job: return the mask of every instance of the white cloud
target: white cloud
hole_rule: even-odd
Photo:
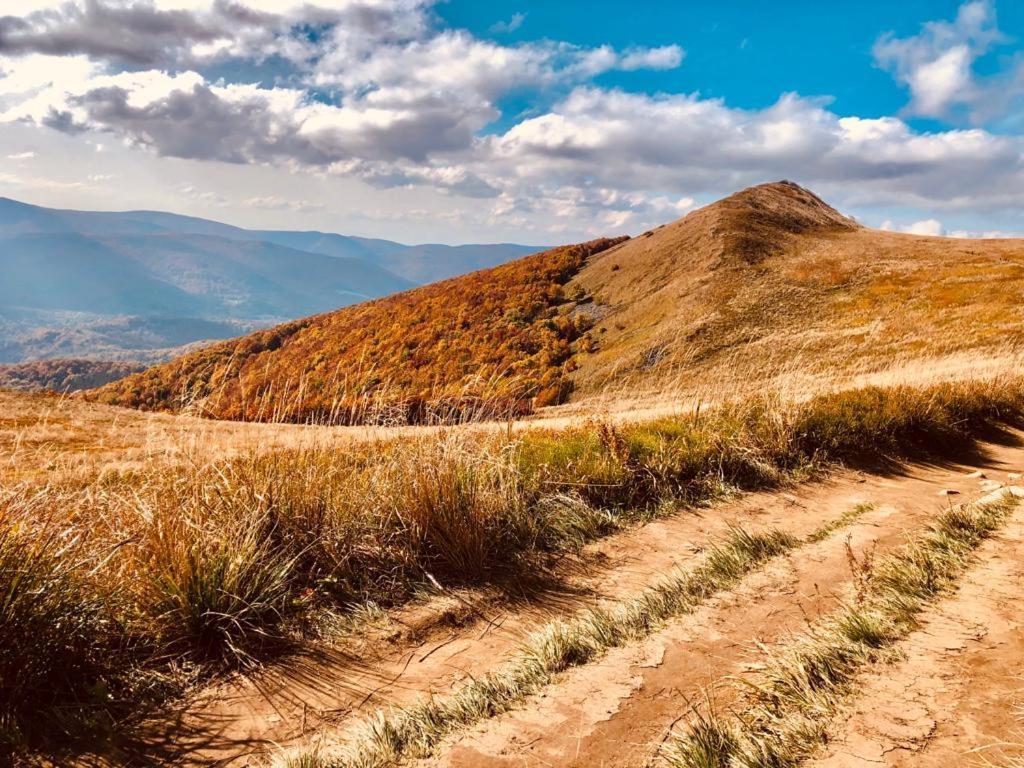
[[[1015,231],[993,230],[974,231],[973,230],[954,230],[948,233],[948,237],[961,238],[1000,239],[1015,239],[1024,238],[1024,232]]]
[[[912,99],[906,110],[910,114],[934,117],[949,117],[961,114],[976,122],[982,122],[1004,112],[1024,94],[1024,64],[1016,58],[1005,72],[983,78],[975,72],[975,62],[1006,39],[998,29],[994,4],[989,0],[971,0],[961,5],[953,22],[933,21],[924,24],[919,35],[899,39],[890,34],[882,36],[876,43],[873,50],[876,63],[891,72],[898,81],[909,88]]]
[[[509,20],[497,22],[490,27],[489,31],[496,34],[505,34],[513,32],[521,28],[526,18],[527,14],[523,12],[518,12],[513,14]]]
[[[7,155],[7,159],[17,161],[32,159],[35,157],[36,153],[33,151],[23,151],[25,152],[13,153]]]
[[[941,236],[945,233],[942,223],[935,219],[928,219],[915,222],[903,228],[902,231],[908,234],[927,236]]]
[[[628,71],[643,69],[664,70],[677,68],[681,65],[684,55],[683,49],[676,44],[656,48],[638,49],[627,50],[621,58],[618,68]]]
[[[297,200],[274,195],[250,198],[243,201],[243,205],[249,207],[268,210],[285,210],[295,212],[306,212],[324,210],[325,205],[307,200]]]
[[[702,200],[754,183],[792,176],[846,205],[920,207],[923,221],[934,211],[1014,209],[1024,205],[1024,144],[1021,137],[979,128],[921,132],[899,117],[864,118],[834,113],[828,100],[785,94],[765,109],[738,109],[698,94],[646,94],[596,87],[591,79],[609,71],[678,68],[686,55],[679,45],[644,48],[583,47],[552,40],[509,44],[477,37],[465,30],[443,28],[430,0],[335,0],[331,2],[152,0],[77,0],[70,4],[35,0],[0,32],[0,127],[48,126],[120,157],[125,144],[161,157],[288,170],[324,180],[355,179],[394,195],[430,190],[434,215],[464,204],[496,221],[569,230],[640,229],[682,214]],[[931,22],[914,38],[883,37],[874,48],[877,60],[911,90],[912,113],[937,115],[964,108],[979,116],[988,109],[993,83],[974,74],[976,60],[1001,40],[990,3],[978,0],[964,4],[954,22]],[[287,196],[246,189],[232,196],[189,188],[175,191],[192,202],[270,211],[312,211],[308,191]],[[494,130],[509,95],[530,97],[532,109]],[[239,74],[222,80],[210,74],[209,64],[228,60]],[[523,23],[518,13],[497,30],[512,31]],[[287,63],[263,68],[271,54]]]

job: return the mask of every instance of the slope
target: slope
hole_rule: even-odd
[[[1018,306],[1024,286],[1024,240],[976,240],[916,236],[869,229],[839,214],[812,193],[787,181],[750,188],[637,238],[590,261],[569,288],[594,297],[593,353],[579,357],[573,379],[579,398],[605,391],[699,394],[723,382],[732,392],[747,384],[755,386],[782,372],[814,391],[818,381],[844,371],[852,375],[889,369],[895,364],[919,365],[925,361],[987,355],[1016,346],[1024,339],[1024,320]]]
[[[70,392],[97,387],[142,370],[143,366],[134,363],[95,361],[75,359],[59,359],[24,363],[12,365],[0,365],[0,388],[30,391],[48,390],[55,392]]]
[[[929,238],[870,230],[835,211],[814,194],[788,181],[750,188],[632,240],[538,254],[503,267],[413,291],[392,302],[370,304],[286,327],[113,385],[99,395],[110,403],[170,410],[195,401],[207,415],[230,418],[351,420],[362,417],[356,403],[417,403],[401,416],[421,417],[424,403],[451,401],[480,363],[482,379],[500,376],[500,402],[518,412],[563,401],[570,391],[580,400],[610,391],[677,401],[725,384],[730,393],[759,388],[785,370],[811,385],[890,368],[899,361],[959,364],[957,355],[989,356],[1024,341],[1019,299],[1024,287],[1024,241]],[[327,405],[344,402],[342,418]],[[477,396],[493,392],[478,385],[470,389]],[[361,322],[372,326],[356,334],[351,330]]]
[[[569,362],[589,325],[586,316],[571,312],[576,302],[566,300],[561,287],[582,267],[587,258],[621,241],[601,240],[555,249],[505,265],[282,326],[208,348],[112,384],[96,393],[98,400],[160,411],[192,406],[205,415],[221,418],[348,423],[370,417],[418,421],[440,415],[448,418],[518,411],[564,399]]]

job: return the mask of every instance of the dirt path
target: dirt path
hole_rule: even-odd
[[[943,506],[926,484],[938,478],[965,491],[964,474],[933,470],[916,473],[885,488],[874,487],[879,478],[868,478],[864,492],[870,498],[880,491],[888,501],[849,527],[819,544],[798,550],[784,561],[747,580],[741,588],[634,647],[615,650],[597,663],[573,672],[529,704],[450,740],[438,756],[420,764],[458,768],[484,768],[490,766],[597,766],[621,768],[650,765],[676,719],[709,688],[747,669],[754,643],[778,641],[829,611],[852,589],[846,544],[861,558],[867,550],[880,554],[903,543],[905,528],[922,525]],[[985,478],[976,478],[976,492],[961,494],[966,497],[978,496]]]
[[[895,667],[882,667],[867,676],[859,687],[856,700],[834,731],[832,745],[822,757],[810,765],[816,768],[860,768],[868,766],[935,768],[958,765],[998,764],[999,757],[1024,757],[1024,738],[1016,709],[1024,697],[1024,609],[1024,524],[1019,513],[1015,521],[979,552],[979,562],[966,576],[957,593],[922,616],[922,628],[899,647],[906,660]]]
[[[784,494],[753,494],[699,513],[682,513],[601,541],[561,567],[559,580],[517,597],[466,593],[446,595],[425,605],[398,612],[382,627],[338,648],[321,648],[248,679],[240,679],[211,688],[177,716],[153,725],[135,758],[120,753],[115,764],[252,765],[281,747],[338,743],[376,707],[410,703],[428,692],[445,693],[461,681],[490,669],[517,646],[530,630],[554,617],[634,594],[670,569],[694,561],[707,541],[735,523],[752,528],[778,527],[801,536],[863,502],[878,505],[849,529],[855,548],[894,546],[907,529],[921,525],[948,502],[937,494],[944,488],[958,488],[965,501],[980,492],[979,480],[966,475],[980,466],[994,479],[1024,468],[1024,448],[987,444],[984,454],[966,463],[912,466],[897,474],[880,475],[845,472]],[[680,703],[727,670],[741,668],[753,637],[771,638],[803,625],[804,618],[831,609],[849,577],[842,532],[751,579],[738,591],[636,647],[615,651],[596,664],[570,675],[521,710],[487,724],[452,743],[437,763],[447,765],[544,765],[534,754],[556,765],[639,765],[681,710]]]
[[[923,509],[912,499],[893,499],[824,541],[801,549],[745,581],[743,585],[694,615],[673,623],[637,647],[621,648],[594,664],[571,673],[537,702],[491,722],[460,739],[430,765],[469,768],[479,766],[602,766],[620,768],[647,766],[677,717],[709,687],[747,668],[754,642],[773,643],[835,608],[838,602],[853,592],[847,546],[859,558],[870,552],[884,553],[904,543],[904,531],[925,525],[938,505],[932,495]]]

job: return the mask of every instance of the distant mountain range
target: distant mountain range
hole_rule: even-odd
[[[0,198],[0,363],[54,358],[159,361],[197,342],[227,338],[294,318],[315,314],[507,261],[534,251],[537,247],[508,244],[455,246],[437,245],[406,246],[395,242],[318,232],[253,231],[199,218],[147,211],[115,213],[54,210]]]

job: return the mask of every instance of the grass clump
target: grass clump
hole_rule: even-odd
[[[111,624],[106,598],[90,578],[91,558],[74,529],[53,517],[37,497],[26,500],[7,493],[0,497],[0,750],[17,746],[46,727],[64,730],[73,724],[64,722],[65,711],[88,711],[104,704],[109,690],[118,684],[118,634],[121,628]]]
[[[181,515],[165,514],[145,529],[149,536],[136,548],[143,561],[135,566],[143,576],[136,584],[136,604],[145,612],[146,630],[165,648],[187,653],[198,659],[220,661],[235,667],[249,662],[261,647],[277,638],[276,629],[283,623],[292,605],[290,579],[295,560],[275,549],[273,530],[267,530],[264,518],[248,517],[211,528]]]
[[[854,677],[869,664],[884,658],[886,651],[916,628],[921,610],[954,585],[969,563],[974,550],[1006,520],[1018,500],[1008,492],[998,498],[947,511],[940,516],[932,530],[874,565],[868,586],[857,601],[790,644],[770,654],[760,674],[745,681],[747,691],[734,719],[712,714],[701,716],[662,753],[666,762],[675,768],[704,768],[711,765],[726,768],[786,768],[799,765],[824,743],[829,725],[849,690]]]

